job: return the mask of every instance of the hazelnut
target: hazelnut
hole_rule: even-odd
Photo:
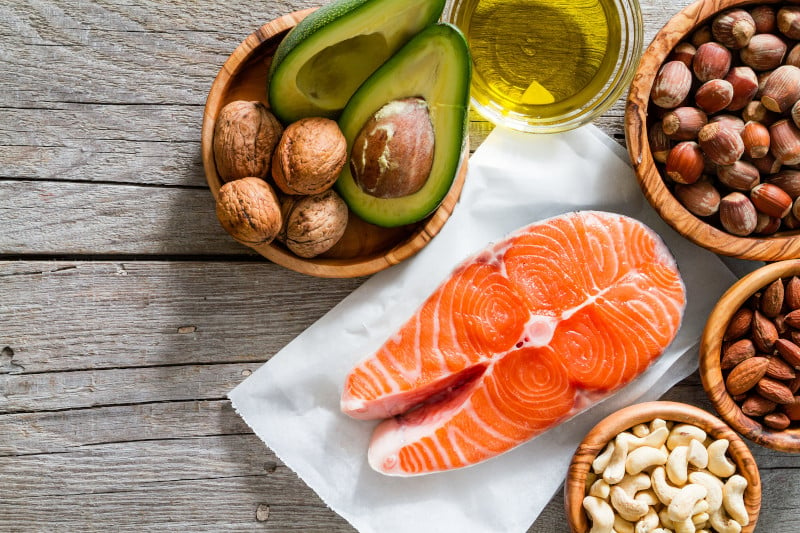
[[[770,235],[776,232],[780,228],[782,220],[781,218],[772,217],[758,211],[757,216],[757,224],[754,233],[760,235]]]
[[[663,126],[661,122],[656,122],[648,131],[648,138],[651,151],[654,160],[660,163],[665,163],[669,152],[671,148],[671,141],[663,129]]]
[[[684,63],[687,67],[691,68],[697,49],[693,44],[685,41],[677,44],[668,57],[668,61],[676,60]]]
[[[793,66],[800,67],[800,43],[793,46],[787,55],[785,60],[785,64],[791,65]]]
[[[217,171],[223,182],[249,177],[267,178],[269,171],[273,151],[283,130],[282,125],[262,102],[237,100],[229,103],[222,108],[215,124],[213,140],[213,150]]]
[[[794,170],[782,170],[767,179],[767,182],[779,187],[793,199],[800,197],[800,171]]]
[[[768,128],[759,122],[754,121],[750,121],[746,123],[741,135],[745,148],[745,154],[751,158],[755,159],[763,157],[769,152],[770,146],[770,136]]]
[[[699,27],[692,33],[691,38],[691,43],[696,47],[698,47],[705,43],[713,41],[714,37],[713,37],[710,25],[704,25]]]
[[[692,184],[677,184],[674,191],[676,197],[686,209],[696,216],[703,217],[710,216],[718,212],[721,198],[719,192],[709,180],[703,179]]]
[[[753,69],[747,66],[738,66],[731,69],[724,79],[732,84],[733,92],[733,97],[727,109],[731,111],[738,111],[743,109],[750,102],[754,99],[758,90],[758,79],[756,74]]]
[[[780,9],[777,14],[777,25],[780,32],[791,39],[800,39],[800,7],[791,6],[787,6]]]
[[[284,219],[284,224],[279,236],[279,240],[284,243],[290,251],[303,258],[309,258],[314,257],[327,251],[341,239],[345,232],[348,220],[348,209],[345,203],[334,190],[330,189],[321,193],[308,196],[289,196],[284,199],[282,207]]]
[[[733,87],[731,83],[722,79],[712,79],[699,87],[694,96],[696,105],[707,113],[712,114],[725,109],[731,102],[733,98]]]
[[[740,134],[744,129],[745,123],[743,119],[735,115],[729,114],[718,114],[713,116],[709,119],[709,123],[719,123],[723,127],[733,130]]]
[[[800,127],[800,100],[798,100],[791,109],[790,114],[792,119],[796,126]]]
[[[760,158],[749,160],[759,171],[762,175],[772,175],[778,173],[781,169],[782,163],[775,158],[770,152],[764,156]]]
[[[750,192],[750,198],[753,204],[758,211],[772,217],[782,218],[789,213],[792,207],[792,200],[787,193],[780,188],[770,183],[762,183],[754,187]]]
[[[421,189],[425,184],[432,168],[435,144],[435,137],[427,102],[423,99],[415,97],[392,101],[382,107],[369,118],[354,140],[350,160],[350,167],[354,180],[365,193],[380,198],[396,198],[410,195]]]
[[[760,182],[760,174],[757,168],[751,164],[745,161],[739,160],[730,165],[722,165],[717,168],[717,177],[722,184],[734,190],[745,192],[749,191]]]
[[[272,163],[272,176],[278,188],[286,194],[307,195],[317,194],[328,189],[334,184],[345,164],[347,155],[347,149],[345,137],[334,120],[318,117],[302,118],[289,125],[284,132],[276,149]]]
[[[787,50],[787,46],[784,40],[773,34],[766,33],[754,35],[746,46],[740,50],[740,57],[743,63],[751,67],[757,71],[766,71],[775,69],[781,65]]]
[[[726,11],[716,16],[712,23],[712,34],[716,40],[725,46],[731,49],[740,49],[748,44],[749,41],[756,31],[756,25],[752,16],[746,10],[739,8],[735,8]]]
[[[779,113],[783,113],[789,110],[800,97],[800,68],[790,65],[782,65],[773,71],[764,83],[761,99],[762,104],[769,110]]]
[[[661,126],[663,131],[670,139],[682,141],[695,139],[699,131],[708,121],[707,114],[702,110],[694,107],[682,106],[674,109],[666,113],[662,120]]]
[[[765,107],[764,107],[761,101],[755,100],[746,105],[742,112],[742,118],[746,121],[756,121],[768,126],[775,122],[779,116]]]
[[[665,109],[671,109],[680,105],[688,96],[692,86],[692,74],[688,67],[681,61],[670,61],[663,65],[656,76],[651,92],[651,99],[655,105]]]
[[[731,165],[741,157],[744,151],[744,144],[739,132],[735,128],[727,127],[724,123],[716,122],[711,122],[702,128],[698,134],[698,142],[706,156],[713,162],[719,165]]]
[[[217,196],[216,213],[221,225],[234,239],[243,244],[252,246],[270,243],[278,234],[282,225],[281,208],[277,196],[272,187],[261,178],[253,177],[247,177],[225,183],[220,189]]]
[[[671,149],[667,157],[666,164],[666,173],[668,177],[677,183],[689,184],[697,181],[701,176],[705,166],[705,162],[700,147],[696,142],[690,141],[685,141],[677,144]]]
[[[777,27],[776,16],[776,11],[772,6],[764,5],[760,5],[753,8],[750,13],[754,20],[757,34],[768,33],[774,33]]]
[[[719,208],[720,221],[725,230],[737,236],[747,236],[754,232],[757,224],[757,212],[754,206],[748,197],[739,192],[733,192],[722,198]]]
[[[800,129],[790,119],[782,119],[770,126],[769,130],[771,138],[771,152],[778,160],[787,165],[795,165],[800,163]]]
[[[697,49],[692,65],[693,72],[700,82],[707,82],[713,79],[721,79],[725,77],[731,67],[732,55],[729,49],[718,43],[712,41],[701,45]]]

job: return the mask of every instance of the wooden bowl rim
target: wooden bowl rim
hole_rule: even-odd
[[[573,533],[585,533],[589,531],[588,520],[583,510],[582,503],[586,491],[585,484],[586,477],[590,470],[592,461],[611,439],[621,432],[629,429],[638,424],[649,422],[656,418],[697,425],[715,438],[727,438],[730,442],[728,454],[737,466],[737,473],[745,477],[748,483],[745,493],[745,502],[750,518],[750,523],[742,529],[742,533],[752,533],[758,519],[761,503],[761,480],[757,464],[745,442],[723,421],[701,408],[684,403],[668,401],[651,401],[628,406],[613,413],[602,420],[589,431],[577,448],[570,464],[564,490],[564,502],[568,525]]]
[[[721,361],[722,339],[725,330],[734,312],[746,302],[751,295],[777,279],[789,275],[800,275],[800,258],[768,264],[744,276],[729,288],[718,301],[708,318],[701,339],[699,357],[700,375],[703,387],[717,412],[731,427],[748,439],[762,446],[783,452],[800,453],[800,428],[793,428],[781,431],[774,430],[764,426],[743,413],[740,407],[727,392],[722,378]]]
[[[699,0],[682,9],[658,32],[640,60],[640,64],[629,91],[626,107],[624,125],[628,149],[638,181],[645,197],[665,222],[686,238],[698,245],[722,255],[751,260],[775,261],[800,257],[800,238],[797,231],[786,232],[770,237],[738,237],[723,231],[709,224],[692,214],[671,194],[654,162],[647,136],[647,121],[649,97],[656,74],[667,55],[680,41],[718,12],[735,7],[763,4],[777,4],[783,0]]]
[[[281,266],[300,273],[323,278],[349,278],[371,275],[405,260],[422,250],[442,228],[452,213],[458,201],[465,182],[469,155],[469,143],[467,135],[457,175],[449,191],[437,209],[422,221],[418,222],[413,232],[387,250],[353,258],[334,258],[318,257],[307,259],[297,256],[278,243],[248,246],[264,257]],[[277,35],[290,30],[301,20],[318,8],[314,7],[290,13],[266,23],[245,38],[225,61],[211,86],[204,109],[201,133],[201,154],[206,180],[213,196],[216,201],[221,182],[216,170],[213,153],[213,131],[220,104],[230,83],[259,48]],[[265,85],[263,101],[267,106]]]

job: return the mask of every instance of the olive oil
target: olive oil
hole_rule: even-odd
[[[578,111],[604,91],[613,74],[620,55],[621,27],[614,0],[455,0],[450,8],[450,20],[462,29],[468,39],[474,65],[471,92],[473,101],[481,112],[497,123],[519,122],[518,129],[527,129],[525,125],[544,124]]]

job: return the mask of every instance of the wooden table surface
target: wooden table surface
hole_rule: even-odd
[[[244,1],[90,0],[0,1],[0,212],[0,531],[354,531],[273,455],[234,413],[225,394],[365,280],[316,279],[279,268],[234,242],[218,225],[200,161],[200,129],[207,92],[225,58],[248,33],[281,14],[315,5],[313,0]],[[800,531],[800,458],[752,446],[765,482],[759,532]],[[687,1],[643,0],[646,41]],[[566,532],[560,491],[529,530],[538,533]],[[695,375],[671,389],[667,397],[710,408]],[[596,124],[623,143],[621,101]],[[491,128],[475,116],[470,130],[475,147]]]

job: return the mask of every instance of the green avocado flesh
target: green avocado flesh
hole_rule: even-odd
[[[434,154],[430,175],[421,189],[410,195],[394,198],[379,198],[366,193],[354,180],[349,165],[345,166],[336,183],[337,190],[353,212],[366,221],[384,227],[401,226],[419,221],[436,209],[451,187],[459,168],[467,137],[467,132],[471,62],[466,40],[457,27],[447,24],[434,24],[419,33],[373,74],[354,94],[341,114],[339,125],[347,141],[348,161],[356,137],[372,115],[387,103],[409,97],[421,97],[427,101],[434,133]]]
[[[275,53],[269,74],[268,98],[272,111],[286,124],[304,117],[317,116],[336,118],[360,85],[380,66],[410,39],[424,28],[439,19],[446,0],[338,0],[322,7],[305,18],[282,40]]]

